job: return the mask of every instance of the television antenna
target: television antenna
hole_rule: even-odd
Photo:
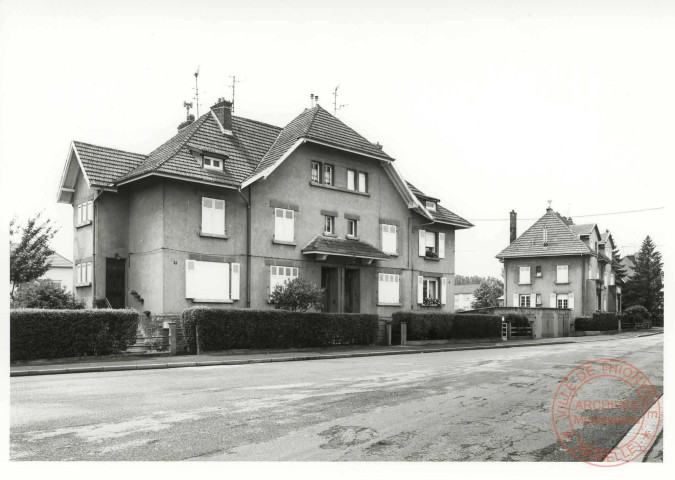
[[[333,103],[334,109],[334,116],[337,116],[337,111],[343,108],[344,107],[348,106],[348,104],[338,104],[337,99],[338,95],[338,91],[340,84],[338,84],[335,88],[333,93],[334,99]]]
[[[197,118],[199,118],[199,98],[198,79],[200,67],[201,66],[198,66],[196,72],[194,73],[195,81],[195,100],[196,106]]]
[[[184,101],[184,108],[186,108],[187,115],[188,117],[190,113],[190,109],[193,107],[193,103],[192,102],[188,102]]]
[[[232,79],[230,87],[232,92],[232,104],[231,111],[234,112],[235,106],[235,90],[236,84],[241,82],[241,80],[236,80],[236,75],[235,77],[234,75],[229,77]]]

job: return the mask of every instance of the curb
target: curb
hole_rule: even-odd
[[[187,362],[140,364],[65,368],[10,371],[10,377],[35,376],[64,374],[87,373],[140,370],[168,369],[213,366],[236,366],[254,364],[317,360],[339,359],[380,356],[451,352],[455,351],[482,350],[568,344],[577,343],[569,340],[544,343],[500,344],[493,345],[434,348],[419,350],[397,350],[347,353],[339,354],[322,354],[287,357],[264,358]]]

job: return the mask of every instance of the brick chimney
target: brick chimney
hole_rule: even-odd
[[[517,214],[513,209],[510,213],[510,243],[512,243],[516,240],[517,236]]]
[[[223,98],[219,98],[217,103],[212,106],[211,109],[216,116],[221,125],[226,132],[231,132],[232,128],[232,102],[227,101]]]
[[[195,118],[195,116],[191,114],[189,114],[184,122],[180,123],[178,127],[178,131],[180,131],[184,128],[188,126],[194,122]]]

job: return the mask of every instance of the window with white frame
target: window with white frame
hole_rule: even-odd
[[[77,205],[77,225],[82,225],[88,222],[93,220],[93,201],[86,201]]]
[[[275,208],[275,230],[274,239],[279,241],[294,242],[294,220],[295,214],[294,210],[278,208]]]
[[[321,181],[321,167],[320,163],[316,162],[312,162],[311,177],[311,181],[313,182],[317,182],[317,183]]]
[[[568,265],[557,265],[557,272],[556,283],[569,283],[568,270]]]
[[[522,295],[519,295],[519,307],[527,307],[527,308],[531,307],[531,295],[528,294],[524,295],[520,294]]]
[[[436,202],[430,201],[427,200],[425,203],[426,208],[429,210],[436,211]]]
[[[298,267],[272,266],[270,268],[270,297],[275,288],[279,285],[284,287],[286,283],[298,277]]]
[[[324,233],[327,234],[334,234],[335,232],[335,227],[334,225],[335,217],[329,215],[325,215],[324,218]]]
[[[223,162],[221,159],[210,157],[204,157],[204,168],[222,171],[223,169]]]
[[[92,262],[81,262],[76,265],[77,284],[90,284],[93,280],[93,266]]]
[[[324,167],[324,182],[322,182],[326,185],[333,185],[333,172],[334,170],[332,165],[325,164]]]
[[[353,219],[347,219],[347,235],[350,237],[358,237],[358,224],[357,220]]]
[[[356,189],[356,171],[354,170],[348,169],[347,172],[347,189],[350,190],[355,191]]]
[[[557,304],[557,308],[562,309],[567,309],[569,305],[569,298],[568,294],[557,294],[556,296]]]
[[[378,303],[391,304],[396,304],[400,303],[400,276],[396,274],[378,273]]]
[[[240,263],[211,262],[192,260],[186,260],[186,298],[190,298],[195,301],[214,302],[226,302],[239,299],[240,283]]]
[[[419,256],[436,259],[436,258],[445,259],[445,233],[425,231],[420,229],[419,232]]]
[[[202,213],[201,232],[206,234],[219,235],[225,235],[225,200],[202,197]]]
[[[541,306],[542,304],[542,295],[540,294],[536,294],[536,306]]]
[[[438,292],[439,283],[438,278],[432,277],[425,277],[423,282],[423,297],[425,301],[430,300],[438,300],[439,296],[439,290]]]
[[[382,251],[389,254],[397,254],[397,228],[395,225],[381,224]]]
[[[528,266],[523,266],[519,267],[519,284],[530,284],[531,282],[530,271],[530,267]]]
[[[362,193],[367,193],[368,189],[368,187],[367,174],[363,172],[359,172],[358,177],[358,191]]]

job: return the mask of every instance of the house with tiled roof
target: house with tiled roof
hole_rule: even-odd
[[[269,297],[275,286],[299,276],[326,289],[325,310],[331,312],[365,312],[388,316],[398,309],[453,311],[455,231],[472,227],[471,223],[441,205],[440,199],[427,195],[404,180],[389,154],[319,106],[304,110],[283,128],[232,115],[232,104],[222,99],[200,118],[189,116],[170,139],[147,155],[73,141],[67,158],[58,191],[58,202],[72,205],[74,225],[74,279],[76,295],[92,305],[105,300],[114,307],[131,307],[156,314],[174,314],[196,304],[229,308],[273,308]]]
[[[66,288],[66,291],[73,292],[73,262],[56,252],[55,252],[48,258],[49,270],[39,279],[48,280],[57,285]]]
[[[574,317],[587,316],[597,311],[613,312],[620,311],[620,286],[616,284],[612,260],[613,240],[609,231],[601,235],[596,224],[575,225],[571,218],[562,216],[549,207],[544,215],[520,236],[516,234],[516,213],[511,211],[511,243],[496,256],[504,265],[506,306],[526,308],[538,307],[571,309]]]
[[[480,286],[479,282],[472,284],[465,284],[455,285],[454,290],[454,307],[456,312],[464,311],[472,309],[472,303],[476,300],[475,292]]]

